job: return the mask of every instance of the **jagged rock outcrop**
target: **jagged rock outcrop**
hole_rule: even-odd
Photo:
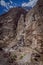
[[[4,45],[7,44],[9,45],[5,45],[7,46],[7,49],[9,48],[9,50],[7,50],[8,51],[6,52],[11,52],[12,55],[16,54],[17,56],[17,60],[16,60],[18,64],[19,65],[43,65],[43,0],[38,0],[38,1],[35,7],[32,9],[27,13],[24,9],[18,8],[12,9],[6,14],[1,16],[0,19],[1,23],[0,21],[0,31],[1,29],[0,36],[0,40],[1,38],[0,42],[1,42],[2,39],[4,42],[4,44],[1,43],[0,44],[1,44],[0,47],[6,46]],[[16,13],[11,13],[14,12]],[[5,49],[6,51],[6,47]]]
[[[26,12],[23,8],[17,8],[19,7],[11,9],[8,13],[7,13],[1,16],[0,17],[0,44],[5,43],[6,45],[6,41],[10,40],[12,38],[16,37],[17,32],[16,31],[18,23],[18,21],[22,13],[24,19]],[[1,40],[2,40],[2,41],[1,42]]]
[[[32,62],[33,62],[33,65],[35,65],[35,63],[37,63],[37,65],[42,65],[43,63],[42,63],[43,61],[42,61],[43,58],[42,56],[43,56],[43,0],[40,0],[37,3],[37,5],[26,15],[26,37],[25,37],[25,43],[27,45],[29,44],[32,49],[35,50],[36,52],[33,51],[33,53],[32,52],[33,56],[32,56]],[[38,58],[38,56],[41,56]],[[30,44],[29,44],[30,41]],[[33,59],[34,59],[34,62]],[[37,56],[37,55],[39,55]],[[35,58],[34,57],[35,57]],[[38,62],[38,63],[37,63]]]

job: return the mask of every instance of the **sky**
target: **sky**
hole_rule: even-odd
[[[38,0],[0,0],[0,15],[4,14],[6,12],[11,8],[16,7],[20,7],[18,6],[23,7],[28,7],[28,8],[32,7],[33,8],[36,4]]]

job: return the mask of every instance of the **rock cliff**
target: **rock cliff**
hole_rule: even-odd
[[[15,64],[20,65],[43,65],[43,0],[38,0],[38,1],[35,7],[28,12],[27,12],[22,8],[14,8],[12,9],[7,13],[1,16],[0,17],[0,49],[4,49],[2,50],[9,55],[8,53],[9,51],[10,55],[7,60],[6,63],[4,60],[5,64],[6,65],[7,62],[8,64],[9,65],[10,62],[10,65],[12,64],[17,65]],[[15,58],[16,60],[17,61],[14,60]],[[13,63],[17,62],[16,63],[16,64]],[[12,58],[13,55],[13,60]],[[10,61],[9,59],[10,56]]]
[[[22,14],[24,19],[26,12],[23,8],[20,8],[16,7],[18,8],[13,8],[8,12],[7,13],[2,15],[1,17],[0,15],[0,43],[2,46],[2,43],[6,44],[6,41],[13,39],[11,38],[16,38],[16,33],[17,35],[16,28],[17,30],[18,21],[20,18]],[[9,43],[8,42],[8,44],[9,44]]]

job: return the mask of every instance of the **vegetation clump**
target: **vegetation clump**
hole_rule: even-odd
[[[21,60],[25,55],[26,54],[22,55],[20,57]]]

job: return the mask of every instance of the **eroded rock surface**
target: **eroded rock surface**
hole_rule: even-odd
[[[5,60],[1,60],[0,64],[2,65],[6,65],[6,63],[9,65],[13,65],[11,64],[16,65],[43,65],[43,0],[38,0],[38,1],[35,7],[28,12],[27,13],[24,9],[20,8],[11,9],[9,12],[4,15],[0,16],[0,51],[4,53],[2,54],[1,52],[0,55],[0,59],[6,59],[6,62]],[[3,58],[3,55],[7,55],[5,56]]]

